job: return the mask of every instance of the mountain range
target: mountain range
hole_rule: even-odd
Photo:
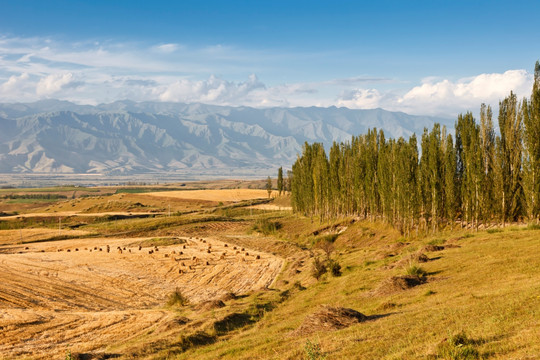
[[[449,125],[449,119],[411,115],[379,109],[361,110],[331,107],[259,108],[156,102],[142,102],[122,101],[94,106],[55,100],[45,100],[33,103],[0,104],[0,173],[60,173],[121,175],[152,173],[169,173],[195,171],[227,174],[232,169],[252,170],[262,175],[274,174],[278,166],[290,168],[305,142],[322,142],[327,148],[335,141],[349,141],[352,135],[364,134],[370,128],[384,129],[386,137],[407,137],[414,133],[421,134],[424,127],[430,128],[436,122]]]

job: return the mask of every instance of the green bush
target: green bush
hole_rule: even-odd
[[[341,266],[336,260],[330,259],[329,259],[328,263],[328,267],[329,269],[331,274],[336,277],[341,275]]]
[[[188,300],[181,292],[177,287],[175,291],[170,294],[167,301],[167,305],[170,306],[183,306],[188,304]]]
[[[317,342],[312,342],[308,339],[304,345],[305,357],[308,360],[322,360],[326,359],[326,357],[322,351],[320,346]]]
[[[427,274],[427,273],[424,269],[419,266],[415,264],[410,264],[406,269],[406,274],[411,276],[415,276],[421,278],[425,277]]]
[[[321,261],[317,256],[314,261],[312,271],[312,276],[318,280],[320,279],[320,277],[328,271],[327,267],[324,261]]]

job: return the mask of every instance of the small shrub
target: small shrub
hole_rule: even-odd
[[[327,268],[326,264],[317,257],[314,260],[312,271],[312,276],[318,280],[319,280],[322,275],[326,273],[328,269]]]
[[[487,232],[489,234],[497,233],[502,232],[502,229],[494,228],[492,229],[488,229]]]
[[[308,339],[304,345],[305,357],[308,360],[322,360],[326,359],[326,357],[324,353],[323,353],[319,344],[315,342],[312,342]]]
[[[67,349],[69,350],[66,350],[65,360],[74,360],[74,358],[71,352],[71,350]]]
[[[341,275],[341,266],[336,260],[330,259],[328,262],[328,267],[330,271],[331,274],[336,277]]]
[[[296,281],[293,285],[293,287],[301,291],[305,290],[307,288],[303,286],[300,281]]]
[[[170,294],[167,301],[167,305],[170,306],[184,306],[188,304],[188,300],[181,292],[177,287],[175,291]]]
[[[436,294],[436,292],[432,290],[428,290],[423,294],[426,296],[428,296]]]
[[[329,259],[332,253],[335,249],[334,243],[328,240],[324,239],[318,241],[315,246],[320,249],[323,250],[326,255],[327,258]]]
[[[415,264],[410,264],[406,269],[406,274],[411,276],[415,276],[419,278],[422,278],[426,276],[428,274],[427,273],[424,269],[419,266]]]

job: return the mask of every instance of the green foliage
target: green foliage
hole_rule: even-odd
[[[327,266],[326,266],[325,262],[316,257],[314,260],[311,274],[315,279],[319,280],[321,276],[325,274],[328,270]]]
[[[2,199],[21,199],[40,200],[50,200],[67,199],[67,195],[53,194],[47,193],[49,194],[11,194],[2,196]]]
[[[422,278],[426,276],[427,276],[427,272],[422,268],[419,266],[415,264],[410,264],[405,270],[407,275],[414,276],[419,277],[417,278]]]
[[[434,239],[428,242],[429,245],[440,245],[444,244],[446,240],[445,239],[437,238],[439,239]]]
[[[167,305],[172,307],[175,306],[184,306],[188,304],[189,303],[188,299],[184,296],[178,288],[176,288],[169,296],[167,301]]]
[[[528,224],[527,229],[528,230],[540,230],[540,224]]]
[[[322,352],[320,345],[316,342],[312,342],[308,339],[305,344],[304,346],[305,358],[307,360],[322,360],[326,359],[326,355]]]
[[[218,338],[214,335],[209,335],[207,332],[199,331],[190,335],[182,335],[179,340],[177,344],[181,351],[181,353],[191,348],[207,345],[214,343]]]
[[[440,344],[437,348],[437,354],[438,358],[450,360],[475,360],[481,358],[480,353],[475,348],[475,346],[478,342],[469,338],[463,331],[452,336],[448,339]]]
[[[272,181],[270,177],[268,177],[267,180],[266,185],[266,189],[268,193],[268,197],[270,198],[272,191]]]
[[[295,281],[295,284],[294,282],[293,287],[301,291],[305,290],[307,288],[303,286],[300,281]]]
[[[251,230],[257,232],[263,233],[265,235],[270,235],[276,233],[282,226],[282,224],[276,221],[270,221],[269,219],[263,218],[265,219],[260,219],[258,220],[252,225]]]
[[[333,276],[338,277],[336,276],[341,276],[342,272],[341,271],[341,265],[336,261],[338,260],[330,259],[328,261],[328,265],[327,265],[329,270],[332,275]]]
[[[283,170],[281,166],[278,170],[277,183],[277,187],[279,194],[280,196],[284,190]]]
[[[72,355],[71,350],[67,349],[69,350],[66,350],[65,360],[74,360],[74,357]]]
[[[481,104],[479,124],[470,112],[459,115],[455,126],[455,140],[445,127],[435,124],[431,130],[425,129],[420,139],[421,157],[418,151],[417,137],[413,134],[410,138],[387,139],[383,131],[371,128],[366,134],[352,137],[351,142],[333,143],[328,157],[321,143],[304,144],[302,154],[293,165],[291,181],[291,203],[294,211],[321,220],[350,215],[372,220],[380,219],[392,224],[405,236],[419,230],[436,232],[441,227],[455,227],[458,220],[463,225],[472,226],[478,230],[481,224],[516,221],[525,216],[540,220],[540,71],[536,65],[534,86],[530,101],[526,99],[520,103],[513,92],[499,104],[499,136],[495,136],[492,107]]]

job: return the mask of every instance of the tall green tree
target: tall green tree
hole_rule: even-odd
[[[534,82],[530,101],[524,99],[522,103],[522,110],[524,127],[523,180],[523,185],[526,197],[526,205],[529,218],[538,220],[540,213],[540,64],[537,60],[535,67],[534,76]]]
[[[492,118],[492,108],[482,103],[480,111],[480,133],[482,164],[482,175],[483,179],[481,189],[481,204],[484,222],[493,220],[494,215],[494,195],[495,197],[494,190],[495,183],[494,172],[495,150],[495,133]]]
[[[283,170],[281,166],[278,170],[277,181],[277,187],[280,197],[284,189]]]
[[[266,184],[266,189],[268,193],[268,197],[270,198],[272,191],[272,181],[270,177],[268,176]]]
[[[498,197],[499,209],[500,218],[504,226],[507,221],[515,221],[522,214],[523,206],[522,169],[522,131],[523,115],[517,101],[516,96],[512,91],[509,96],[499,103],[499,114],[498,118],[500,131],[500,135],[496,139],[496,153],[497,157],[496,168],[496,185]]]

